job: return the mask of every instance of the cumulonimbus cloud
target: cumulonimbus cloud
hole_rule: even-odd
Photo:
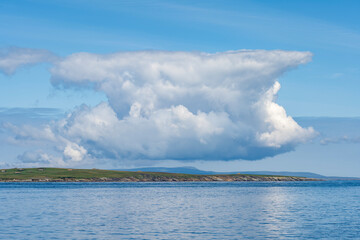
[[[311,59],[311,52],[265,51],[248,51],[244,50],[212,54],[196,52],[174,52],[154,51],[124,52],[106,55],[83,53],[76,53],[55,64],[51,71],[53,84],[71,87],[91,87],[106,94],[109,102],[100,104],[94,108],[83,107],[75,111],[62,121],[61,127],[56,130],[57,134],[85,148],[89,154],[111,157],[117,159],[176,159],[183,160],[206,159],[259,159],[293,149],[295,145],[312,137],[314,133],[312,128],[305,129],[300,127],[291,117],[287,116],[285,110],[275,102],[280,85],[277,80],[284,72],[307,62]]]
[[[15,73],[17,69],[21,68],[21,67],[34,65],[39,63],[48,62],[55,62],[58,58],[57,56],[46,50],[40,49],[23,48],[13,47],[8,48],[4,48],[0,49],[0,71],[7,75],[10,75]]]
[[[84,105],[74,110],[63,119],[48,125],[39,136],[52,136],[45,141],[53,141],[62,153],[65,160],[79,162],[88,159],[113,159],[117,161],[143,159],[160,160],[164,159],[187,160],[231,160],[235,159],[254,160],[276,155],[293,149],[296,145],[313,137],[316,132],[311,128],[302,128],[286,113],[285,109],[276,103],[276,97],[281,84],[276,80],[285,72],[311,60],[312,54],[308,52],[251,50],[242,50],[217,53],[152,51],[124,52],[103,55],[87,53],[76,53],[54,63],[51,72],[51,82],[57,86],[84,88],[91,88],[106,94],[108,101],[100,103],[93,108]]]

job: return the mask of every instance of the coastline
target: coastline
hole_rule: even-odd
[[[25,169],[18,168],[14,169],[3,169],[0,173],[0,182],[244,182],[277,181],[321,181],[320,179],[308,178],[304,177],[286,176],[262,175],[238,174],[220,175],[202,175],[154,172],[140,172],[118,171],[110,170],[88,169],[74,169],[52,168],[33,168]]]

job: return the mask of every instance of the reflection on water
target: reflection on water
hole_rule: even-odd
[[[295,228],[294,223],[296,222],[291,219],[293,214],[291,208],[292,196],[285,191],[288,189],[278,187],[266,188],[264,196],[261,200],[261,202],[258,207],[262,210],[259,211],[260,215],[260,219],[259,224],[263,225],[265,232],[274,235],[279,235],[276,233],[288,234],[287,229]]]
[[[255,183],[208,183],[0,183],[0,239],[7,239],[204,239],[347,239],[360,237],[360,182]]]

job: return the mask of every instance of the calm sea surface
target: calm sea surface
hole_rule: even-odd
[[[360,239],[360,181],[328,181],[326,182],[291,182],[199,183],[0,183],[0,239]]]

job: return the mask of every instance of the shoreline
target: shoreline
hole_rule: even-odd
[[[89,169],[75,169],[53,168],[28,168],[26,169],[16,168],[14,169],[3,169],[0,173],[0,182],[253,182],[284,181],[322,181],[318,179],[302,177],[288,176],[262,175],[238,174],[220,175],[205,175],[185,174],[156,172],[136,172],[111,170]]]
[[[280,182],[289,181],[293,182],[300,181],[302,182],[307,181],[324,181],[320,179],[307,178],[299,177],[277,177],[271,176],[267,177],[263,176],[259,177],[255,176],[240,176],[236,177],[222,176],[202,176],[204,177],[194,178],[148,178],[150,179],[145,178],[141,179],[133,178],[96,178],[86,179],[66,178],[52,179],[48,178],[36,179],[0,179],[0,183],[9,182]]]

